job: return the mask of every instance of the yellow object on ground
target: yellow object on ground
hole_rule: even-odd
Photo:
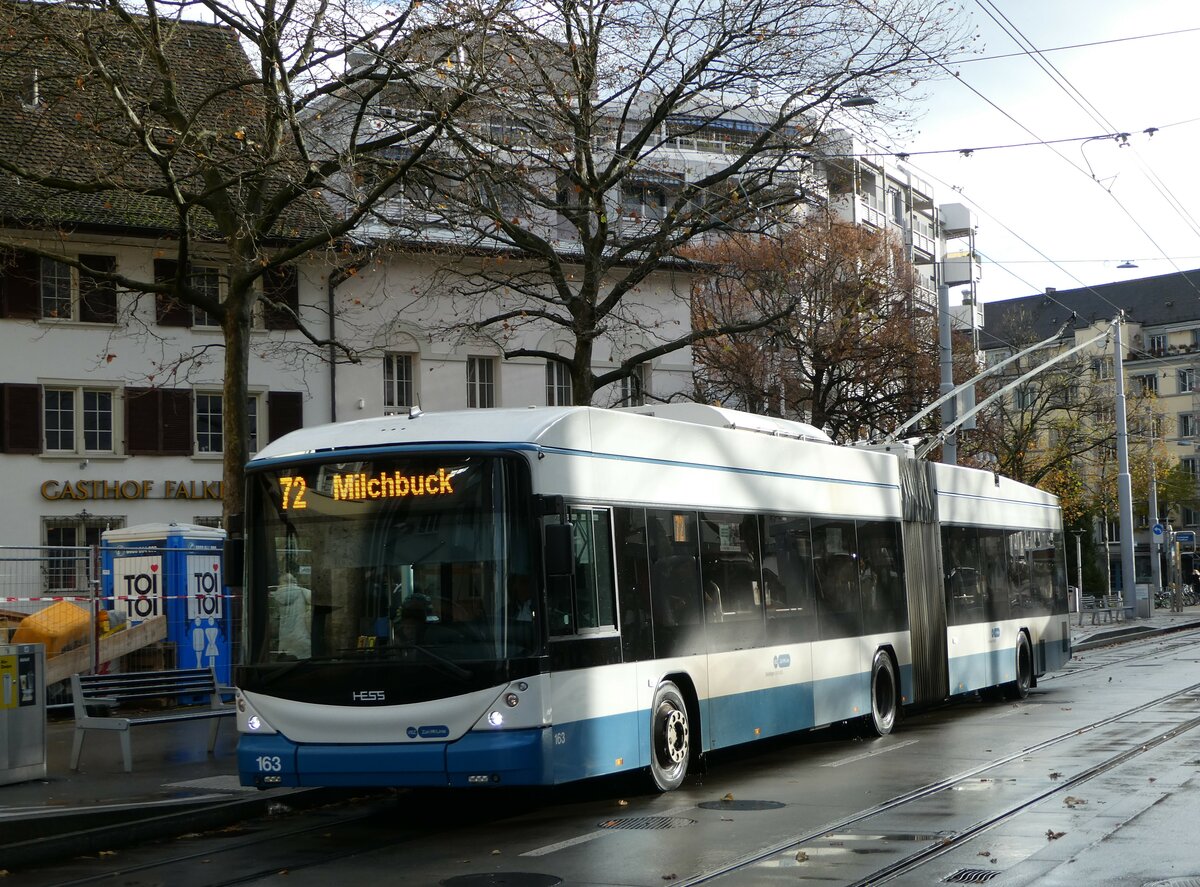
[[[44,643],[47,657],[82,645],[88,641],[91,628],[91,614],[89,610],[65,601],[59,601],[39,612],[23,619],[13,635],[10,643]]]

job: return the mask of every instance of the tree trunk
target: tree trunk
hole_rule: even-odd
[[[250,313],[247,294],[236,295],[231,293],[226,302],[222,322],[225,344],[224,375],[222,405],[223,435],[223,520],[225,527],[234,527],[229,518],[233,515],[242,515],[244,507],[244,467],[249,458],[248,411],[248,379],[250,332]]]

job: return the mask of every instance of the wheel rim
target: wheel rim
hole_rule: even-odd
[[[659,711],[659,727],[657,734],[659,739],[656,751],[660,764],[670,770],[683,765],[687,758],[690,731],[685,713],[669,703],[664,702]]]

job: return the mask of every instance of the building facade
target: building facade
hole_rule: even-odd
[[[1195,498],[1177,503],[1158,495],[1158,514],[1153,513],[1145,479],[1151,475],[1151,461],[1179,465],[1193,480],[1200,480],[1200,314],[1200,274],[1183,272],[1069,290],[1049,290],[1037,295],[987,304],[981,346],[990,365],[1012,354],[1019,345],[1043,340],[1065,325],[1064,341],[1057,351],[1096,340],[1082,351],[1085,369],[1077,380],[1109,398],[1115,395],[1115,336],[1103,337],[1118,316],[1123,316],[1121,365],[1128,407],[1127,427],[1132,474],[1143,481],[1135,491],[1133,504],[1136,583],[1147,584],[1153,580],[1151,544],[1163,542],[1153,527],[1171,525],[1180,530],[1200,530],[1200,517]],[[1110,572],[1119,588],[1121,527],[1114,513],[1095,525],[1095,541],[1109,547]],[[1114,400],[1097,414],[1098,430],[1116,434]],[[1038,447],[1052,447],[1054,430],[1047,426],[1038,437]],[[1099,454],[1106,466],[1115,463],[1115,450],[1107,443]],[[1185,566],[1192,564],[1193,543],[1182,546]]]

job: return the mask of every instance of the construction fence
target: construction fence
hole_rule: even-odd
[[[229,685],[240,625],[238,610],[223,584],[222,551],[219,547],[148,544],[70,548],[0,547],[0,643],[40,643],[45,645],[47,693],[52,703],[69,696],[69,677],[74,673],[131,672],[174,668],[213,667],[220,683]]]

